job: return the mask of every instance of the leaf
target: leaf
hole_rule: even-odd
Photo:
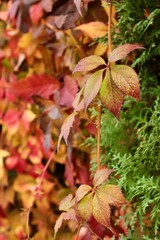
[[[137,73],[131,67],[124,65],[116,65],[112,67],[111,68],[111,75],[114,82],[119,89],[126,95],[128,95],[138,100],[140,99],[140,88],[139,79]]]
[[[125,44],[120,46],[119,46],[112,51],[109,56],[108,59],[109,62],[114,62],[122,59],[127,56],[130,52],[136,49],[143,49],[145,48],[137,44]]]
[[[34,75],[30,77],[28,77],[24,79],[14,83],[9,86],[9,90],[14,92],[17,96],[27,99],[34,95],[38,95],[45,98],[49,98],[49,96],[53,94],[55,91],[59,89],[59,81],[56,79],[48,75],[43,74],[41,75]]]
[[[100,90],[100,97],[102,102],[105,106],[112,114],[118,118],[119,118],[119,114],[120,110],[121,109],[125,94],[119,90],[115,83],[113,81],[111,77],[111,75],[109,70],[107,70],[105,77],[102,83],[102,86]]]
[[[80,91],[76,94],[76,96],[73,101],[72,104],[73,108],[74,106],[75,111],[79,111],[77,109],[79,108],[80,100],[82,93],[83,95],[84,87],[82,87]]]
[[[78,13],[82,16],[81,8],[81,4],[82,0],[74,0],[74,3],[77,9]]]
[[[75,205],[75,197],[74,199],[72,194],[67,195],[60,203],[59,206],[59,210],[63,211],[67,211],[66,212],[72,207]]]
[[[85,108],[86,110],[88,106],[96,96],[98,93],[101,87],[103,75],[104,70],[98,70],[100,71],[96,71],[94,74],[93,73],[87,81],[84,89],[84,102]]]
[[[70,131],[70,130],[73,125],[73,123],[75,119],[75,117],[77,114],[78,113],[74,112],[68,116],[63,123],[62,127],[61,128],[61,132],[58,139],[57,149],[59,149],[60,142],[62,138],[63,137],[67,145],[67,141]]]
[[[78,90],[78,88],[77,84],[73,78],[68,75],[67,74],[64,78],[64,86],[61,90],[60,88],[60,102],[59,100],[60,105],[64,105],[70,107],[72,107],[72,103],[75,97]]]
[[[58,231],[62,225],[63,221],[66,220],[73,220],[77,222],[77,220],[74,209],[71,209],[67,212],[65,212],[61,214],[57,220],[55,225],[54,228],[54,233],[55,231],[54,235],[54,239]]]
[[[106,185],[101,186],[97,189],[96,194],[98,194],[98,196],[104,199],[105,199],[106,204],[113,205],[118,207],[126,203],[127,203],[121,191],[118,186],[110,184],[106,184]]]
[[[47,13],[52,11],[52,8],[54,4],[57,0],[42,0],[42,6],[43,8]]]
[[[110,216],[110,207],[107,203],[107,199],[102,196],[97,190],[95,194],[96,195],[94,195],[92,204],[93,206],[93,215],[96,220],[103,225],[108,228],[112,231],[111,229]]]
[[[80,30],[86,35],[92,39],[99,37],[102,37],[106,35],[108,30],[108,28],[106,24],[102,22],[98,21],[93,21],[95,22],[91,22],[84,24],[80,25],[74,29],[76,30]]]
[[[76,202],[78,202],[87,194],[91,191],[92,191],[92,188],[88,185],[84,184],[82,185],[77,189],[76,193],[76,197],[74,198],[76,198]]]
[[[80,60],[73,71],[73,73],[78,72],[87,72],[92,70],[102,65],[106,65],[105,61],[104,60],[104,59],[99,56],[93,55],[86,57]]]
[[[43,15],[43,13],[42,2],[38,2],[38,3],[32,5],[29,10],[30,16],[31,19],[33,24],[37,25],[38,24],[40,20]]]
[[[82,219],[86,221],[87,220],[91,217],[92,213],[92,204],[93,194],[92,192],[83,197],[79,203],[78,204],[78,209],[79,213],[82,218]]]
[[[30,32],[28,33],[23,34],[21,38],[20,38],[18,43],[18,47],[21,48],[25,49],[26,48],[33,44],[33,38],[31,33]]]
[[[93,183],[95,187],[99,186],[100,185],[105,181],[107,180],[109,176],[113,171],[113,170],[105,168],[106,169],[102,169],[97,171],[96,172],[94,176]]]

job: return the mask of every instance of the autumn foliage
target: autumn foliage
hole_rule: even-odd
[[[115,9],[110,3],[102,2],[103,8],[100,1],[56,0],[10,1],[2,2],[0,10],[1,39],[0,46],[0,130],[0,239],[4,240],[15,239],[32,239],[36,240],[67,239],[87,240],[94,239],[110,239],[114,236],[118,239],[120,233],[127,234],[127,230],[121,220],[116,227],[115,223],[118,217],[126,213],[121,209],[121,205],[129,205],[118,186],[107,182],[113,170],[101,165],[100,160],[100,139],[101,117],[102,108],[105,108],[120,120],[120,112],[126,95],[140,101],[140,85],[138,76],[134,69],[120,61],[137,49],[144,49],[140,44],[125,44],[117,47],[99,42],[92,45],[94,39],[106,36],[117,23]],[[97,139],[97,148],[92,151],[83,146],[83,142],[91,135]],[[90,167],[92,158],[95,158],[96,168],[92,173]],[[88,109],[92,107],[98,114],[93,117]]]

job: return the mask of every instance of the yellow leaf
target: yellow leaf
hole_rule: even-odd
[[[107,25],[102,22],[96,21],[92,22],[86,24],[83,24],[75,28],[75,30],[80,30],[86,35],[92,39],[99,37],[104,37],[102,36],[106,35],[108,29]]]
[[[102,56],[103,55],[106,53],[107,53],[107,48],[108,48],[107,44],[102,43],[98,43],[94,51],[94,55]]]
[[[24,49],[30,46],[32,43],[33,42],[32,35],[31,33],[25,33],[19,40],[18,46],[21,48],[25,48]]]

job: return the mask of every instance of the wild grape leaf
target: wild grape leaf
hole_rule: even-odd
[[[51,12],[52,10],[52,8],[56,1],[57,3],[57,0],[56,0],[42,0],[42,5],[43,9],[47,12]]]
[[[109,56],[108,59],[109,62],[114,62],[122,59],[127,56],[130,52],[136,49],[143,49],[145,48],[137,44],[125,44],[120,46],[119,46],[112,51]]]
[[[61,132],[58,139],[57,149],[59,149],[60,143],[60,142],[62,138],[63,137],[67,145],[67,141],[70,131],[70,130],[73,125],[73,123],[75,119],[75,117],[77,114],[78,113],[74,112],[68,116],[63,123],[61,128]]]
[[[106,168],[105,169],[97,170],[94,176],[93,183],[95,187],[99,186],[100,185],[105,181],[107,180],[109,176],[113,171],[113,170]]]
[[[82,16],[81,8],[81,4],[82,0],[74,0],[74,3],[77,9],[78,13]]]
[[[82,218],[82,219],[86,221],[87,220],[91,217],[92,213],[92,204],[93,194],[92,192],[84,196],[78,204],[78,209],[79,213]]]
[[[86,110],[88,106],[96,96],[98,93],[100,89],[102,84],[103,72],[105,70],[101,70],[97,71],[91,75],[89,79],[87,80],[84,90],[84,102],[85,108]]]
[[[108,28],[106,24],[102,22],[98,21],[93,21],[95,22],[91,22],[84,24],[80,25],[75,28],[75,30],[80,30],[86,35],[92,39],[99,37],[102,37],[106,35]]]
[[[73,101],[72,104],[73,108],[74,106],[75,111],[78,111],[84,108],[84,100],[82,100],[84,99],[80,100],[84,90],[84,87],[82,87],[80,91],[76,94],[76,96]]]
[[[74,198],[76,198],[76,202],[78,202],[87,194],[91,191],[92,191],[92,189],[89,185],[83,184],[77,189],[76,193],[76,197]]]
[[[125,94],[121,91],[119,89],[114,82],[111,77],[110,71],[108,70],[107,69],[105,77],[102,83],[102,85],[100,91],[100,97],[102,102],[105,106],[112,114],[118,118],[119,118],[119,114],[120,110],[121,109]]]
[[[138,100],[140,99],[140,88],[139,79],[137,73],[131,67],[124,65],[116,65],[112,67],[111,68],[111,73],[112,79],[118,88],[126,95],[128,95]]]
[[[105,61],[104,60],[104,59],[99,56],[95,55],[91,55],[91,56],[86,57],[80,60],[73,71],[73,73],[78,72],[87,72],[92,70],[102,65],[106,65]]]
[[[61,227],[64,220],[73,220],[77,222],[77,220],[74,209],[71,209],[67,212],[65,212],[61,214],[57,220],[55,225],[54,228],[54,240],[55,238],[57,233],[60,228]]]
[[[40,2],[37,3],[32,5],[29,9],[30,17],[32,21],[32,23],[36,25],[38,24],[40,20],[43,15],[43,12],[42,3]]]
[[[41,75],[34,75],[30,77],[28,77],[24,79],[14,83],[10,85],[9,90],[15,93],[16,95],[25,99],[29,99],[30,97],[34,95],[38,95],[45,98],[50,98],[48,97],[54,93],[54,92],[58,90],[60,85],[58,80],[48,75],[43,74]]]
[[[78,90],[78,88],[77,84],[73,78],[68,75],[67,74],[64,78],[64,86],[61,90],[60,88],[60,99],[59,103],[62,105],[69,106],[67,107],[72,107],[72,103],[75,97]]]
[[[72,194],[67,195],[60,203],[59,206],[59,210],[63,211],[67,211],[66,212],[75,205],[75,199],[74,199]]]

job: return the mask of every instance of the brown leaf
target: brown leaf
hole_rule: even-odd
[[[119,46],[112,51],[109,56],[108,59],[109,62],[114,62],[122,59],[127,56],[130,52],[136,49],[143,49],[145,48],[137,44],[125,44],[120,46]]]
[[[119,89],[126,95],[128,95],[138,100],[140,99],[140,88],[139,79],[137,73],[131,67],[124,65],[116,65],[112,67],[111,68],[111,75],[114,82]]]
[[[67,141],[70,131],[70,130],[73,125],[73,123],[75,119],[75,117],[77,114],[78,113],[74,112],[68,116],[63,123],[62,127],[61,128],[61,132],[58,139],[57,149],[59,149],[60,142],[62,138],[63,137],[67,145]]]
[[[82,185],[77,189],[76,193],[76,197],[74,198],[76,198],[76,202],[78,202],[87,194],[91,191],[92,191],[92,188],[88,185],[84,184]]]
[[[87,72],[93,70],[98,67],[102,65],[106,65],[105,61],[99,56],[95,55],[91,55],[91,56],[86,57],[80,60],[73,71],[73,75],[76,72]]]
[[[113,171],[113,170],[105,168],[106,169],[102,169],[97,171],[96,172],[94,176],[93,183],[95,187],[99,186],[100,185],[105,181],[107,180],[109,176]]]
[[[97,71],[91,75],[89,79],[87,80],[84,90],[84,102],[85,108],[86,110],[88,106],[97,95],[101,87],[102,83],[103,74],[104,70],[100,70],[98,71]]]
[[[119,118],[119,114],[120,110],[121,109],[125,94],[119,90],[119,89],[114,82],[111,77],[110,71],[108,69],[105,76],[105,77],[102,83],[102,86],[100,90],[100,97],[102,102],[105,106],[112,114],[118,118]]]

